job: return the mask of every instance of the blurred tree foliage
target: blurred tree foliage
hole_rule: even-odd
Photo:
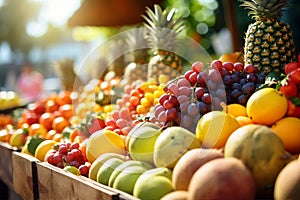
[[[222,4],[220,0],[166,0],[164,4],[165,7],[170,7],[178,9],[178,14],[185,20],[185,24],[186,28],[185,27],[186,34],[202,45],[210,54],[214,54],[214,51],[212,47],[211,40],[211,36],[221,30],[225,25],[224,13]]]
[[[48,23],[48,30],[46,34],[40,37],[35,37],[31,36],[26,33],[26,27],[28,22],[37,20],[40,11],[41,5],[37,2],[26,0],[3,0],[3,4],[0,8],[0,45],[2,42],[6,42],[9,44],[10,48],[13,53],[20,53],[24,55],[26,60],[28,54],[32,48],[38,46],[42,48],[46,47],[48,45],[58,41],[61,31],[59,28],[55,27]]]

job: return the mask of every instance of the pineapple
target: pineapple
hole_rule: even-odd
[[[148,66],[148,80],[152,80],[161,82],[160,78],[163,77],[164,81],[162,82],[166,82],[177,77],[181,72],[182,66],[182,62],[179,56],[173,52],[177,51],[176,50],[176,41],[178,34],[182,31],[184,27],[183,22],[180,18],[175,19],[175,13],[176,13],[174,8],[170,10],[168,8],[163,11],[159,5],[155,4],[154,7],[154,12],[149,8],[147,8],[146,12],[148,16],[144,16],[146,23],[144,24],[146,28],[148,33],[146,37],[149,45],[153,52],[153,56],[150,60]]]
[[[128,37],[126,41],[126,43],[130,51],[128,55],[127,55],[129,63],[126,67],[124,77],[125,81],[126,79],[126,84],[130,84],[135,81],[138,80],[147,81],[147,71],[148,65],[147,67],[148,57],[148,48],[145,39],[146,34],[146,30],[143,28],[136,28],[138,29],[133,29],[128,33]]]
[[[242,6],[250,10],[248,14],[252,16],[255,20],[255,22],[249,25],[246,33],[244,49],[244,60],[245,64],[252,64],[258,67],[262,72],[268,73],[272,71],[279,73],[284,72],[284,67],[287,63],[292,62],[296,59],[295,48],[294,43],[289,25],[284,23],[280,19],[283,10],[287,5],[287,0],[240,0]]]

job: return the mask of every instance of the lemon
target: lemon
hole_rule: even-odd
[[[288,102],[286,97],[275,89],[273,88],[264,88],[257,91],[250,96],[246,105],[246,109],[248,117],[255,123],[269,126],[285,116],[286,113],[288,108]]]
[[[52,148],[57,142],[53,140],[44,140],[44,141],[40,143],[37,147],[35,151],[34,156],[35,157],[39,160],[43,162],[46,154],[47,154],[48,151],[52,149]]]
[[[67,166],[62,169],[76,175],[80,175],[80,173],[79,169],[73,166]]]

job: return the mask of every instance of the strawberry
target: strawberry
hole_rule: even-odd
[[[300,64],[297,62],[290,62],[292,63],[288,63],[285,67],[284,69],[285,71],[286,76],[287,75],[291,73],[293,71],[299,68],[300,68]]]

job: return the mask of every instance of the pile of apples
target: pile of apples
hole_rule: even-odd
[[[300,53],[298,56],[298,61],[289,63],[285,66],[285,74],[286,76],[280,83],[279,91],[288,98],[288,109],[287,116],[294,117],[300,117]]]

